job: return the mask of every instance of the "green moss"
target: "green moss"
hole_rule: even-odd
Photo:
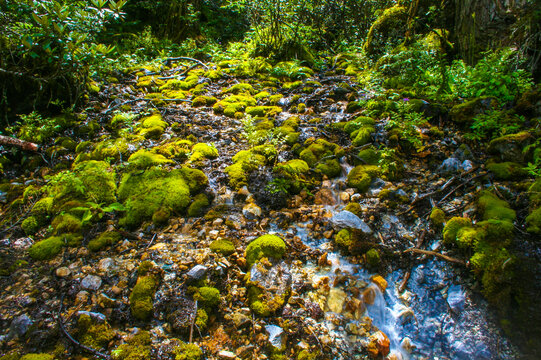
[[[203,215],[204,209],[208,207],[210,204],[209,200],[205,194],[198,194],[188,208],[187,213],[188,217],[198,217]]]
[[[233,164],[224,169],[229,176],[230,184],[233,188],[238,189],[247,184],[247,179],[249,174],[260,167],[272,162],[276,156],[276,149],[271,145],[260,145],[248,150],[241,150],[232,158]]]
[[[368,148],[360,151],[357,156],[360,161],[361,164],[376,165],[379,163],[380,157],[379,153],[374,149],[374,148],[370,147]]]
[[[259,301],[255,301],[250,304],[250,309],[258,316],[263,317],[267,317],[271,315],[272,313],[271,309],[269,307],[266,303]]]
[[[302,86],[303,82],[299,80],[300,81],[288,82],[287,82],[283,84],[282,88],[286,90],[290,90],[298,88],[301,86]]]
[[[200,360],[203,354],[202,350],[196,344],[180,343],[182,344],[174,348],[175,360]]]
[[[189,90],[194,88],[198,85],[199,79],[197,75],[188,75],[184,80],[172,79],[169,80],[159,88],[161,90],[159,91],[168,90]]]
[[[40,354],[34,353],[36,354],[27,354],[21,357],[20,360],[53,360],[56,358],[52,355],[43,353],[38,353]]]
[[[487,191],[483,192],[478,201],[478,211],[482,214],[483,220],[493,219],[498,220],[514,221],[516,217],[516,212],[510,208],[508,203],[505,201],[500,199],[491,193]]]
[[[311,352],[307,350],[303,350],[299,352],[297,356],[297,360],[316,360],[318,355],[318,352]]]
[[[116,350],[112,352],[112,356],[111,356],[113,360],[147,360],[151,358],[150,354],[151,350],[151,342],[150,333],[147,331],[140,331],[129,339],[128,339],[126,344],[120,345]]]
[[[307,148],[302,151],[299,156],[303,160],[311,167],[314,167],[318,161],[332,157],[340,157],[344,155],[344,150],[339,146],[335,144],[329,142],[323,139],[318,139],[310,144],[309,144]]]
[[[56,217],[52,222],[52,226],[54,229],[55,234],[76,233],[80,232],[82,225],[82,223],[80,219],[70,214],[64,214]]]
[[[369,165],[359,165],[352,169],[348,174],[347,178],[347,182],[348,186],[355,188],[360,192],[366,192],[370,185],[373,177],[379,175],[381,171],[377,166]]]
[[[527,231],[534,234],[541,234],[541,208],[538,208],[533,211],[526,217]]]
[[[281,94],[277,94],[275,95],[271,95],[269,98],[269,103],[272,105],[276,105],[283,97],[283,95]]]
[[[268,257],[276,259],[281,259],[284,255],[286,251],[286,244],[279,236],[267,234],[259,237],[250,243],[247,247],[245,252],[245,256],[248,266],[250,267],[256,262],[260,259],[264,257]]]
[[[195,325],[201,330],[203,330],[207,327],[208,323],[208,316],[207,312],[203,309],[198,309],[196,315]]]
[[[333,178],[337,177],[341,174],[342,170],[342,169],[339,162],[337,158],[333,158],[331,159],[327,159],[322,161],[316,165],[315,169],[325,175],[329,178]]]
[[[264,117],[268,116],[273,117],[280,113],[282,110],[282,108],[277,106],[251,106],[246,108],[246,113],[252,116],[259,116]]]
[[[437,207],[433,207],[430,214],[430,221],[433,226],[437,228],[441,228],[445,222],[445,215],[444,211]]]
[[[448,221],[443,230],[443,238],[444,242],[449,243],[455,243],[459,230],[464,227],[471,227],[471,221],[469,218],[457,217],[453,217]]]
[[[459,247],[466,249],[474,247],[478,243],[484,239],[485,234],[483,230],[477,227],[466,226],[459,229],[456,236],[456,242]]]
[[[363,126],[363,127],[356,131],[355,131],[351,134],[352,138],[352,145],[357,147],[365,145],[371,142],[372,142],[372,135],[375,131],[375,128],[371,126]]]
[[[78,320],[78,340],[84,345],[98,350],[107,348],[108,344],[115,336],[115,332],[106,322],[102,323],[97,323],[91,319],[90,315],[82,314]]]
[[[100,204],[108,204],[116,202],[116,192],[117,188],[115,178],[115,172],[106,162],[100,161],[91,161],[93,160],[80,163],[75,166],[74,170],[84,187],[85,198],[93,202]]]
[[[306,111],[306,104],[302,103],[299,103],[297,106],[297,112],[302,114],[303,113]]]
[[[345,210],[349,211],[356,215],[360,217],[362,216],[362,208],[360,204],[356,202],[349,202],[344,209]]]
[[[214,145],[205,143],[198,143],[193,146],[192,150],[192,154],[189,161],[193,162],[198,161],[204,158],[210,159],[214,159],[218,157],[218,151]]]
[[[210,96],[197,96],[199,97],[195,97],[192,101],[192,107],[212,106],[213,105],[218,101],[217,98]]]
[[[367,264],[372,267],[375,267],[379,265],[381,260],[380,257],[380,255],[377,249],[371,248],[365,255]]]
[[[254,98],[250,96],[240,95],[232,95],[214,104],[213,109],[216,114],[223,114],[229,117],[235,117],[236,112],[244,112],[244,109],[249,106],[255,106],[257,102]]]
[[[179,161],[183,161],[187,159],[188,155],[193,144],[190,140],[178,140],[177,141],[169,142],[153,148],[152,151],[156,153],[164,156],[169,159],[174,159]]]
[[[63,238],[58,236],[54,236],[38,242],[32,245],[29,249],[29,254],[33,259],[38,260],[45,260],[50,259],[56,256],[61,250],[64,244]]]
[[[352,245],[353,245],[354,239],[352,234],[350,230],[348,229],[342,229],[335,235],[334,240],[335,244],[339,246],[340,248],[347,249]]]
[[[354,131],[361,129],[362,127],[369,126],[373,127],[375,125],[375,121],[373,118],[364,116],[360,116],[355,119],[345,123],[343,130],[347,133],[351,135]]]
[[[142,320],[147,320],[153,315],[153,300],[154,294],[157,288],[157,281],[153,275],[147,275],[145,276],[139,276],[136,284],[132,290],[129,298],[130,302],[130,307],[132,315],[137,319]]]
[[[348,103],[346,107],[346,112],[349,113],[354,113],[360,110],[362,107],[359,103],[358,101],[352,101]]]
[[[497,107],[496,101],[488,97],[479,97],[454,106],[451,109],[449,113],[453,121],[459,124],[467,124],[471,123],[474,117],[479,114],[483,113],[488,109]]]
[[[236,251],[234,244],[230,241],[225,239],[220,239],[213,241],[210,245],[210,249],[214,252],[224,255],[224,256],[228,256],[232,254]]]
[[[260,100],[265,99],[270,97],[270,93],[266,91],[262,91],[260,92],[253,97],[257,100]]]
[[[483,230],[485,239],[490,243],[496,245],[506,246],[510,243],[513,236],[514,226],[512,222],[506,220],[488,219],[489,220],[482,221],[476,224],[478,228]]]
[[[244,93],[254,93],[254,90],[252,85],[247,83],[238,83],[223,91],[223,93],[231,93],[235,94]]]
[[[220,294],[219,290],[213,287],[206,286],[198,288],[197,294],[193,297],[198,299],[200,305],[207,310],[211,310],[215,309],[219,306],[220,302]]]
[[[503,162],[501,163],[487,163],[487,169],[491,171],[497,179],[502,180],[506,180],[521,179],[529,175],[522,165],[514,162]]]
[[[40,228],[39,222],[38,221],[36,217],[32,216],[31,216],[27,218],[21,223],[21,228],[22,228],[26,235],[34,235]]]
[[[80,162],[86,160],[91,160],[89,159],[98,160],[113,159],[117,162],[121,157],[126,158],[129,152],[129,147],[127,141],[122,138],[118,138],[115,140],[109,140],[98,143],[88,158],[88,154],[82,153],[77,156],[76,162]]]
[[[208,180],[204,174],[200,170],[185,168],[168,171],[163,169],[153,168],[142,172],[138,171],[125,174],[122,179],[118,192],[119,200],[124,203],[127,209],[125,217],[121,220],[121,224],[130,227],[134,227],[141,224],[143,221],[150,220],[155,212],[162,208],[167,209],[175,213],[179,213],[188,207],[190,200],[190,193],[196,193],[208,184]]]
[[[102,249],[107,246],[110,246],[115,244],[122,239],[122,235],[115,231],[107,231],[102,233],[98,236],[90,241],[87,246],[91,251],[98,251]]]

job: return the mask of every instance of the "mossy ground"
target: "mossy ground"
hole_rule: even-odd
[[[276,259],[281,259],[285,255],[286,251],[286,244],[279,236],[267,234],[259,237],[250,243],[246,248],[245,255],[248,266],[252,266],[256,262],[262,258],[265,257]]]

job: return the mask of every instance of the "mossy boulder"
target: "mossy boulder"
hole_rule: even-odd
[[[125,204],[127,210],[125,216],[121,220],[121,225],[133,228],[148,220],[152,219],[155,212],[162,209],[166,209],[174,213],[180,213],[187,208],[191,200],[190,194],[195,194],[208,184],[208,180],[204,173],[199,170],[186,168],[176,169],[170,171],[158,168],[152,168],[142,172],[138,171],[126,173],[123,177],[118,190],[119,200]]]
[[[116,349],[112,353],[111,358],[114,360],[146,360],[151,358],[150,351],[151,353],[151,341],[150,332],[141,330],[139,332],[128,339],[126,343],[121,345]]]
[[[204,159],[214,159],[218,157],[218,151],[213,144],[203,143],[197,143],[191,148],[192,154],[190,157],[190,162],[195,162],[200,161]]]
[[[338,246],[343,249],[349,249],[349,247],[353,245],[354,241],[354,238],[352,233],[351,230],[347,229],[342,229],[335,235],[334,239],[334,243]]]
[[[204,194],[199,194],[194,197],[193,201],[188,208],[187,213],[188,217],[195,217],[202,216],[204,212],[204,209],[208,207],[210,204],[208,197]]]
[[[232,254],[236,251],[234,244],[229,240],[225,239],[219,239],[214,241],[210,244],[210,248],[213,252],[226,256],[228,256]]]
[[[247,247],[245,252],[245,256],[248,266],[250,267],[259,260],[264,257],[276,259],[281,259],[285,255],[286,251],[286,244],[279,236],[267,234],[259,237],[250,243]]]
[[[55,360],[55,356],[49,354],[43,353],[32,353],[34,354],[29,354],[23,355],[21,358],[17,357],[18,360]]]
[[[156,139],[160,137],[168,126],[167,122],[165,122],[160,114],[155,114],[148,117],[142,119],[141,126],[140,135],[144,136],[144,137],[152,139]]]
[[[487,169],[491,171],[494,175],[496,179],[503,180],[509,180],[520,179],[528,176],[528,174],[521,164],[514,162],[505,162],[501,163],[489,162],[487,165]]]
[[[21,224],[21,227],[23,231],[24,231],[26,235],[34,235],[40,228],[40,227],[38,219],[34,216],[30,216],[24,220]]]
[[[92,251],[98,251],[106,247],[106,246],[110,246],[115,244],[122,239],[122,235],[115,231],[105,231],[95,238],[89,241],[87,247]]]
[[[54,197],[44,197],[36,202],[32,208],[31,213],[39,216],[40,215],[48,215],[52,214],[53,210],[54,202]]]
[[[195,344],[189,343],[183,343],[183,342],[172,350],[175,356],[174,360],[199,360],[203,357],[203,352],[199,346]]]
[[[371,165],[359,165],[352,169],[351,169],[347,176],[347,182],[348,186],[352,187],[363,193],[367,191],[372,181],[373,177],[377,176],[381,174],[381,170],[377,166]]]
[[[212,106],[213,105],[218,101],[217,98],[210,96],[196,96],[192,101],[192,107]]]
[[[62,237],[58,236],[54,236],[46,239],[33,244],[29,249],[29,256],[35,260],[47,260],[55,257],[62,249],[65,243]]]
[[[253,97],[245,95],[231,95],[224,99],[219,101],[213,105],[213,109],[216,114],[224,114],[224,115],[232,118],[239,117],[237,114],[238,113],[242,116],[246,107],[250,106],[254,106],[258,103]]]
[[[338,145],[327,141],[323,139],[318,139],[311,142],[306,142],[307,147],[302,151],[299,156],[303,160],[311,167],[315,167],[320,160],[331,158],[338,158],[343,157],[345,153],[343,149]]]
[[[363,146],[372,142],[372,134],[375,133],[375,128],[371,126],[364,126],[359,129],[351,133],[352,143],[352,145],[358,147]]]
[[[139,320],[147,320],[152,316],[154,309],[153,302],[153,298],[158,286],[158,280],[155,274],[140,274],[134,287],[129,297],[131,313],[133,317]]]
[[[247,185],[248,175],[260,167],[272,163],[277,155],[277,152],[274,146],[270,144],[256,146],[248,150],[241,150],[232,158],[233,164],[225,168],[225,171],[229,177],[230,184],[234,189],[238,189],[243,186]]]
[[[445,212],[441,209],[437,207],[433,207],[431,211],[430,216],[429,218],[431,223],[434,227],[439,228],[443,227],[443,226],[445,222]]]
[[[357,165],[376,165],[378,164],[381,157],[377,150],[372,147],[370,147],[359,151],[356,160]]]
[[[75,233],[81,232],[82,225],[82,221],[77,217],[68,213],[57,216],[54,218],[51,224],[54,230],[54,234]]]
[[[337,177],[342,173],[342,169],[340,165],[339,160],[335,158],[330,158],[332,159],[326,159],[321,161],[315,166],[315,170],[319,171],[320,173],[324,175],[328,178],[333,178]]]
[[[174,163],[173,161],[168,159],[164,156],[144,149],[141,149],[131,155],[128,160],[130,167],[137,169],[145,169],[154,166],[170,164]]]
[[[77,325],[78,339],[81,344],[97,350],[106,349],[109,343],[115,336],[115,332],[107,322],[102,322],[100,323],[92,319],[88,314],[83,314],[78,319]]]
[[[494,219],[495,220],[502,220],[512,222],[516,219],[516,212],[510,208],[509,204],[505,201],[500,199],[496,196],[490,192],[486,191],[481,194],[481,195],[477,203],[478,209],[484,220]]]
[[[223,93],[230,93],[234,94],[245,93],[251,93],[251,94],[255,93],[255,92],[252,85],[248,83],[239,83],[234,85],[223,91]]]
[[[351,135],[354,132],[362,128],[367,126],[370,127],[374,127],[376,122],[373,118],[365,116],[359,116],[353,120],[349,121],[344,125],[343,130],[347,133]]]
[[[193,145],[192,141],[186,140],[177,140],[170,142],[168,142],[159,146],[154,147],[151,151],[164,156],[168,159],[173,159],[179,161],[183,161],[187,159]]]
[[[246,108],[246,112],[247,114],[252,116],[269,117],[274,117],[279,114],[282,110],[282,108],[278,106],[251,106]]]
[[[366,252],[365,257],[367,265],[372,268],[376,267],[380,264],[381,260],[379,252],[377,249],[373,248]]]
[[[451,109],[449,113],[453,121],[459,124],[464,125],[471,125],[473,118],[477,115],[484,113],[489,110],[497,108],[497,102],[494,98],[486,97],[479,97],[454,106]]]
[[[533,210],[526,218],[527,231],[534,234],[540,235],[541,233],[541,208],[536,208],[538,209]]]
[[[205,309],[211,311],[219,306],[220,302],[220,293],[218,289],[213,287],[207,286],[202,287],[198,288],[196,294],[194,295],[194,299],[197,299],[199,304]]]
[[[489,153],[498,157],[501,161],[522,163],[524,160],[524,148],[530,144],[535,138],[528,132],[524,131],[515,134],[511,134],[499,137],[491,140],[487,149]]]
[[[471,227],[472,224],[471,219],[462,217],[452,217],[446,224],[443,230],[443,238],[444,242],[450,244],[455,242],[457,238],[457,235],[460,229],[466,227]]]

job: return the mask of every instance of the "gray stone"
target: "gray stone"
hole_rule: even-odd
[[[250,273],[250,281],[256,285],[265,292],[272,292],[273,296],[271,298],[275,296],[284,296],[291,288],[292,276],[289,268],[286,262],[280,260],[280,262],[267,268],[262,263],[257,263],[252,266]]]
[[[461,165],[461,169],[465,171],[469,171],[469,170],[473,169],[473,165],[472,161],[468,160],[464,160],[462,164]]]
[[[100,260],[98,264],[98,269],[103,272],[106,273],[112,270],[114,266],[114,260],[111,258],[104,258]]]
[[[24,314],[17,317],[11,322],[8,335],[8,338],[12,339],[12,338],[25,335],[28,331],[31,326],[32,326],[33,322],[27,314]]]
[[[368,234],[372,233],[371,228],[362,220],[358,216],[347,210],[344,210],[339,213],[333,216],[330,221],[334,227],[338,229],[347,228],[359,229],[363,232]]]
[[[81,311],[77,311],[77,316],[79,317],[83,315],[87,315],[94,321],[98,323],[105,323],[106,321],[106,316],[103,314],[95,312],[84,311],[80,310]]]
[[[102,281],[102,280],[99,276],[91,275],[87,275],[81,282],[81,286],[83,289],[90,290],[97,290],[101,287]]]
[[[459,159],[452,157],[443,161],[441,165],[438,167],[438,171],[445,174],[453,173],[458,171],[462,164],[461,163]]]
[[[245,218],[249,220],[253,220],[258,218],[262,216],[262,209],[257,205],[253,203],[249,203],[243,207],[242,213]]]
[[[447,302],[449,306],[455,313],[459,313],[463,310],[465,302],[465,294],[460,285],[453,285],[449,287],[447,294]]]
[[[284,332],[282,328],[278,326],[274,325],[267,325],[266,324],[265,329],[269,336],[269,341],[272,346],[276,348],[281,350],[283,348],[284,342],[283,336]]]
[[[206,266],[200,265],[196,265],[190,269],[186,275],[188,279],[189,280],[193,281],[197,281],[202,279],[207,275],[208,269]]]

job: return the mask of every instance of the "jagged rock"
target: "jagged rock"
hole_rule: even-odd
[[[249,220],[253,220],[261,217],[262,215],[262,210],[259,206],[254,203],[247,203],[243,208],[242,213],[245,218]]]
[[[284,345],[284,332],[282,328],[278,326],[274,325],[266,325],[265,328],[266,332],[268,333],[269,337],[268,341],[273,347],[278,349],[282,349]]]
[[[465,302],[465,294],[460,285],[453,285],[449,287],[447,294],[447,302],[449,306],[455,313],[459,313],[463,310]]]
[[[200,265],[196,265],[190,269],[186,275],[186,276],[189,281],[197,281],[202,279],[207,275],[208,269],[206,266]]]
[[[333,216],[330,221],[334,227],[338,229],[347,228],[351,228],[360,230],[365,233],[369,234],[373,232],[370,227],[362,220],[358,216],[347,210],[344,210],[339,213]]]
[[[102,280],[99,276],[93,275],[87,275],[81,282],[81,286],[83,289],[90,290],[97,290],[101,287],[102,281]]]

